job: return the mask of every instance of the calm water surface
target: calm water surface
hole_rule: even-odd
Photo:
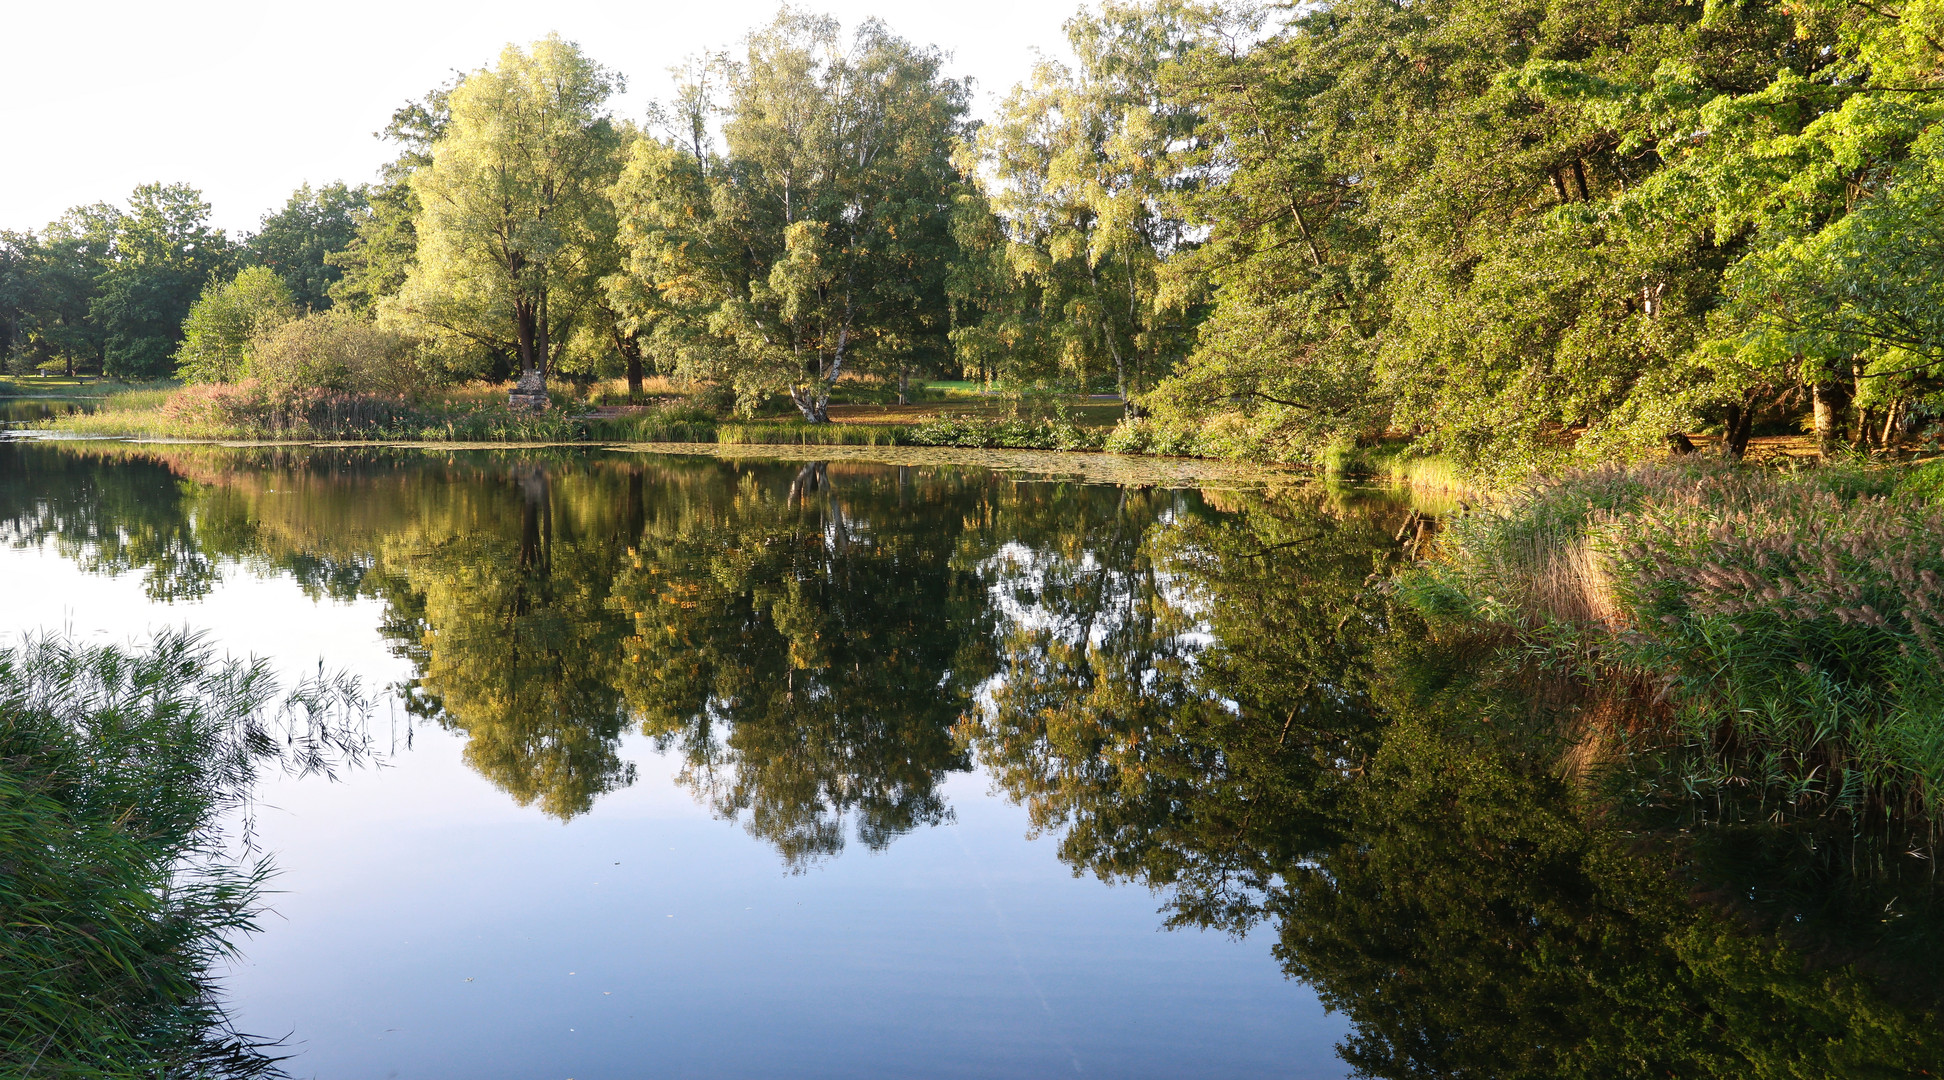
[[[240,1028],[289,1037],[293,1074],[323,1077],[953,1076],[1736,1075],[1793,1061],[1796,1075],[1831,1075],[1830,1039],[1883,1075],[1915,1075],[1928,1054],[1923,986],[1886,1005],[1861,970],[1772,965],[1764,925],[1808,920],[1857,956],[1890,940],[1870,911],[1892,886],[1920,916],[1896,948],[1928,956],[1927,894],[1903,880],[1832,883],[1825,863],[1723,830],[1711,857],[1685,818],[1660,834],[1590,816],[1555,751],[1508,750],[1500,734],[1533,705],[1450,686],[1479,659],[1441,646],[1381,587],[1408,504],[1379,494],[1092,484],[960,467],[673,457],[613,452],[270,449],[0,442],[0,573],[7,633],[49,628],[114,641],[185,623],[291,674],[342,667],[383,693],[373,726],[382,767],[266,786],[253,813],[256,838],[280,866],[270,913],[226,981]],[[1696,896],[1742,893],[1768,907],[1728,918]],[[1856,1001],[1919,1026],[1862,1031]]]
[[[0,429],[68,415],[95,411],[98,403],[92,399],[64,397],[0,396]]]

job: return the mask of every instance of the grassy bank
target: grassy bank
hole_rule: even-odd
[[[0,1018],[0,1074],[23,1077],[258,1076],[275,1071],[264,1041],[234,1031],[225,1015],[209,971],[253,925],[267,864],[235,856],[220,824],[248,795],[260,767],[276,759],[299,769],[323,767],[363,753],[356,729],[342,721],[363,711],[354,684],[311,684],[283,699],[264,667],[220,660],[193,636],[170,633],[143,650],[76,646],[53,638],[0,650]]]
[[[602,441],[801,445],[891,445],[1098,451],[1106,437],[1105,428],[1083,426],[1063,417],[1027,418],[941,412],[912,423],[806,423],[791,417],[725,421],[710,410],[680,399],[615,415],[573,402],[539,413],[509,410],[502,390],[488,387],[463,388],[415,400],[319,391],[276,393],[247,384],[123,390],[104,398],[95,412],[61,417],[39,425],[42,429],[77,435],[188,439],[275,440],[283,439],[554,442]]]
[[[1629,679],[1670,710],[1666,730],[1631,733],[1683,752],[1680,782],[1695,790],[1745,790],[1781,807],[1937,815],[1944,807],[1944,510],[1938,503],[1944,463],[1902,468],[1827,468],[1790,472],[1702,463],[1603,468],[1535,482],[1494,504],[1452,519],[1430,558],[1402,581],[1405,594],[1433,620],[1496,631],[1551,663],[1570,665],[1594,680]]]

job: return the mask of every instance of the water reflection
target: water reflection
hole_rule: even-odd
[[[1156,889],[1171,925],[1271,934],[1281,963],[1354,1021],[1344,1058],[1370,1076],[1917,1075],[1940,1064],[1937,964],[1937,892],[1919,843],[1829,835],[1830,822],[1786,827],[1665,796],[1640,772],[1591,779],[1560,765],[1590,691],[1523,680],[1477,642],[1439,641],[1384,588],[1406,505],[1379,495],[1209,492],[1015,481],[977,470],[609,456],[45,446],[0,445],[0,531],[17,543],[46,543],[94,572],[141,574],[151,596],[191,600],[234,571],[288,575],[316,595],[382,599],[387,636],[418,672],[406,695],[418,714],[467,736],[466,760],[518,801],[568,819],[636,776],[617,748],[631,728],[680,755],[682,780],[707,807],[772,844],[792,869],[950,819],[943,779],[979,767],[1049,835],[1073,871]]]
[[[22,426],[77,413],[94,412],[97,406],[96,400],[85,398],[61,397],[0,396],[0,429]]]

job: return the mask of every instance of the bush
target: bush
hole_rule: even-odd
[[[175,355],[178,376],[191,382],[229,382],[249,373],[256,340],[298,317],[295,299],[283,279],[268,267],[246,267],[232,280],[207,286],[183,323],[184,338]]]
[[[1898,480],[1896,490],[1907,497],[1932,503],[1944,503],[1944,460],[1935,460],[1903,470]]]
[[[285,393],[307,390],[323,390],[416,399],[430,387],[409,340],[347,310],[333,309],[276,326],[254,339],[249,374],[270,389]]]

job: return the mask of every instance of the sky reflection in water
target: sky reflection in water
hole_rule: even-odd
[[[1029,815],[954,747],[950,733],[970,686],[922,708],[929,760],[892,760],[916,793],[831,775],[783,777],[825,805],[851,800],[846,842],[831,843],[829,815],[795,813],[761,838],[720,821],[738,799],[694,780],[697,738],[684,730],[665,748],[619,723],[601,747],[571,746],[551,730],[512,736],[526,762],[497,758],[498,785],[463,757],[470,738],[389,699],[373,717],[386,766],[328,781],[272,781],[261,793],[256,827],[281,869],[268,917],[227,981],[240,1027],[291,1036],[294,1075],[328,1077],[1344,1075],[1333,1047],[1346,1026],[1285,976],[1265,945],[1217,933],[1161,932],[1155,894],[1138,886],[1107,887],[1056,859],[1054,838],[1029,839]],[[476,729],[561,700],[542,694],[496,716],[492,693],[453,685],[468,664],[504,661],[506,619],[548,619],[548,605],[503,596],[468,572],[532,581],[537,557],[566,596],[534,637],[587,641],[589,579],[627,572],[627,492],[595,484],[579,461],[511,471],[498,460],[233,470],[222,456],[103,462],[64,476],[51,450],[9,445],[7,516],[61,487],[72,503],[48,509],[46,542],[0,548],[8,631],[66,627],[83,637],[130,639],[167,624],[202,627],[225,649],[268,656],[289,674],[342,666],[374,686],[404,685],[430,667],[448,672],[445,699],[464,698]],[[395,655],[428,625],[399,634],[397,594],[417,592],[454,605],[434,628],[476,650],[452,660]],[[737,469],[688,462],[650,503],[696,501],[730,512],[715,525],[734,529]],[[964,588],[990,593],[974,574],[983,554],[943,545],[899,557],[937,559],[918,573],[951,576],[940,560],[964,555]],[[907,629],[950,616],[946,589],[907,598]],[[802,467],[739,470],[783,503]],[[442,545],[462,550],[444,565],[461,581],[410,577]],[[874,798],[883,835],[858,844],[856,803]],[[529,514],[536,475],[549,487],[550,522]],[[751,726],[778,719],[770,703],[744,712]],[[769,541],[780,510],[754,523]],[[623,611],[594,633],[627,630]],[[974,503],[995,501],[977,476]],[[545,682],[544,657],[523,670]],[[850,741],[871,759],[869,734]],[[882,604],[855,617],[883,620]],[[827,473],[810,481],[844,491]]]

